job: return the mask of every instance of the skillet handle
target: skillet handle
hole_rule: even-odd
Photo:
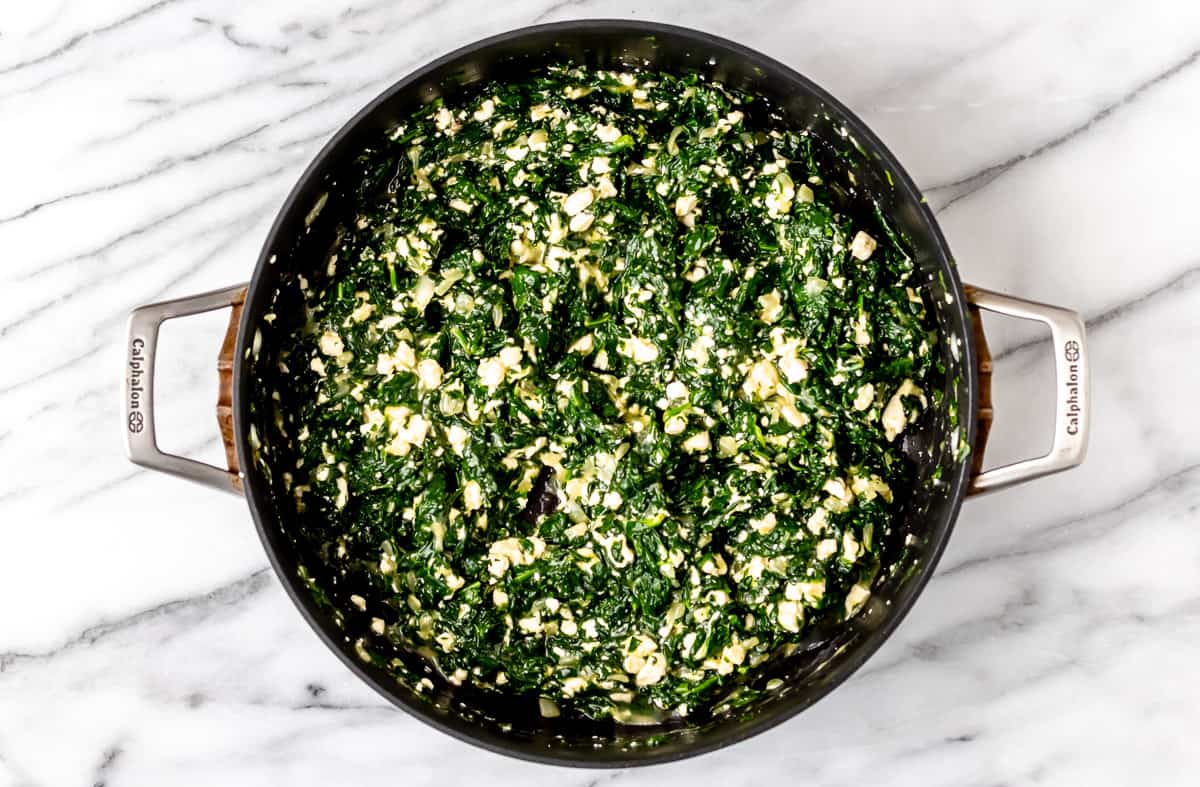
[[[236,331],[246,292],[246,284],[240,285],[183,298],[139,307],[130,314],[126,347],[127,355],[124,395],[125,432],[127,455],[133,463],[236,494],[242,493],[242,483],[232,439],[231,375],[223,373],[218,412],[226,448],[228,470],[159,450],[155,436],[154,401],[154,369],[159,328],[164,321],[232,306],[231,320],[218,366],[232,368],[232,354],[236,341]]]
[[[991,360],[984,343],[978,341],[982,332],[976,320],[977,345],[980,351],[980,387],[984,409],[979,414],[979,439],[975,454],[973,472],[967,495],[978,495],[1075,467],[1083,461],[1086,453],[1090,424],[1089,377],[1084,324],[1078,313],[1067,309],[1027,300],[967,285],[965,290],[973,311],[977,308],[1013,317],[1043,322],[1050,327],[1056,370],[1056,405],[1055,428],[1052,445],[1047,454],[989,470],[982,470],[983,444],[991,418],[990,388]]]

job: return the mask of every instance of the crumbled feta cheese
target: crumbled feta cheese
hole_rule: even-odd
[[[806,523],[807,528],[814,534],[819,534],[828,526],[828,510],[823,507],[818,507],[808,519]]]
[[[750,525],[755,531],[761,535],[768,535],[777,527],[777,520],[776,516],[773,512],[769,512],[760,518],[750,520]]]
[[[478,367],[478,375],[481,382],[489,391],[493,391],[503,383],[505,375],[505,366],[499,358],[487,358],[480,361]]]
[[[464,506],[467,512],[478,510],[483,507],[483,495],[481,486],[477,481],[471,480],[466,483],[463,489],[463,498]]]
[[[643,666],[636,672],[635,683],[638,687],[645,687],[659,682],[666,675],[667,659],[661,652],[656,652],[649,655],[645,660]]]
[[[601,124],[596,127],[595,134],[603,143],[612,143],[617,141],[621,137],[621,132],[618,127],[611,125]]]
[[[564,212],[571,217],[581,213],[589,207],[594,202],[594,195],[591,187],[583,187],[564,198],[562,207]]]
[[[779,290],[775,289],[759,297],[758,301],[761,307],[759,315],[759,319],[765,323],[772,324],[779,320],[782,315],[784,308]]]
[[[852,324],[854,331],[854,343],[859,346],[864,346],[869,345],[871,341],[871,337],[868,326],[869,315],[865,312],[860,312]]]
[[[319,345],[322,353],[329,356],[338,356],[343,352],[344,348],[342,340],[338,334],[327,329],[320,338]]]
[[[861,545],[850,531],[846,531],[843,535],[843,545],[842,556],[845,561],[853,563],[862,555],[863,550]]]
[[[584,232],[590,228],[594,221],[594,215],[589,212],[582,212],[571,216],[568,226],[571,232],[580,233]]]
[[[420,414],[413,414],[405,407],[385,407],[385,414],[389,423],[389,427],[392,438],[384,450],[388,453],[400,456],[407,456],[412,447],[419,447],[423,444],[429,429],[430,423]]]
[[[853,405],[854,409],[858,411],[863,411],[868,409],[874,401],[875,390],[873,384],[867,383],[858,389]]]
[[[848,618],[856,614],[870,596],[870,590],[860,584],[855,584],[850,588],[845,601],[845,613]]]
[[[667,384],[665,391],[667,399],[672,401],[679,400],[686,400],[689,395],[689,391],[686,385],[678,380],[674,380]]]
[[[568,351],[586,355],[591,353],[594,347],[594,335],[589,333],[578,339],[569,346]]]
[[[439,363],[433,359],[427,358],[418,362],[416,371],[421,389],[428,391],[436,390],[441,384],[443,377],[443,371]]]
[[[774,365],[765,360],[760,360],[751,367],[742,384],[742,389],[747,398],[765,400],[774,395],[779,382],[779,378]]]
[[[899,388],[891,398],[885,408],[881,416],[881,423],[884,427],[886,439],[892,442],[904,430],[907,424],[907,415],[901,398],[906,395],[920,397],[923,406],[924,402],[924,397],[920,389],[909,379],[905,379]]]
[[[351,319],[356,323],[361,323],[365,321],[372,315],[375,310],[375,306],[371,303],[365,300],[366,293],[357,293],[361,296],[364,296],[364,300],[351,312]]]
[[[784,600],[777,603],[777,618],[781,627],[790,632],[798,632],[800,629],[800,624],[802,612],[802,608],[796,601],[790,600]]]
[[[493,116],[495,109],[495,102],[490,98],[483,101],[479,109],[475,111],[473,115],[474,119],[481,122],[489,120]]]
[[[405,341],[401,341],[394,352],[390,354],[382,353],[378,355],[376,367],[377,372],[382,375],[390,375],[398,371],[414,372],[416,367],[416,355],[412,347]]]
[[[850,249],[852,256],[861,261],[865,261],[869,259],[877,247],[877,243],[875,239],[863,231],[858,231],[851,242]]]
[[[649,363],[655,361],[659,355],[658,347],[653,343],[637,336],[631,336],[622,342],[619,349],[622,354],[632,359],[637,363]]]
[[[775,177],[767,194],[764,198],[764,202],[770,217],[775,218],[790,212],[795,192],[793,180],[786,172],[779,172]]]

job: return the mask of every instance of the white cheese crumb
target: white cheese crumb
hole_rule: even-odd
[[[867,327],[869,316],[865,311],[861,311],[855,320],[852,325],[854,329],[854,341],[856,345],[861,346],[869,345],[871,341],[871,336]]]
[[[595,129],[596,136],[603,142],[608,143],[612,143],[621,137],[621,130],[614,125],[600,124]]]
[[[843,533],[843,546],[842,557],[848,562],[853,563],[862,555],[863,550],[861,545],[850,531]]]
[[[858,231],[852,240],[850,245],[850,249],[852,256],[861,261],[865,261],[871,257],[878,244],[875,239],[863,231]]]
[[[773,512],[769,512],[762,517],[763,518],[750,520],[750,525],[755,531],[761,535],[768,535],[777,527],[777,520],[776,516]]]
[[[364,300],[351,312],[351,319],[357,323],[361,323],[368,319],[375,310],[375,305]]]
[[[479,109],[475,111],[473,116],[475,120],[482,122],[488,120],[493,116],[495,109],[495,102],[490,98],[483,101]]]
[[[778,289],[773,290],[759,297],[758,301],[761,307],[759,317],[761,321],[768,324],[772,324],[777,321],[782,315],[784,309],[780,293]]]
[[[856,397],[853,403],[854,410],[863,411],[869,408],[873,402],[875,393],[874,386],[870,383],[866,383],[858,389]]]
[[[385,414],[389,422],[389,428],[392,435],[392,441],[383,449],[388,453],[400,456],[407,456],[413,446],[420,447],[423,443],[428,432],[430,424],[421,414],[413,414],[404,406],[385,408]]]
[[[464,485],[463,492],[463,496],[464,506],[467,512],[478,510],[483,507],[483,493],[480,485],[476,480],[471,480]]]
[[[870,590],[860,584],[855,584],[851,588],[847,595],[845,602],[845,609],[846,617],[854,616],[870,596]]]
[[[319,343],[320,349],[323,354],[336,357],[342,353],[344,349],[343,342],[338,334],[330,330],[326,330],[321,337]]]
[[[594,196],[591,187],[583,187],[564,198],[562,206],[565,213],[569,216],[574,216],[586,210],[594,201]]]
[[[427,358],[420,361],[417,366],[416,370],[420,387],[428,392],[437,389],[441,384],[443,377],[443,371],[440,365],[436,360]]]
[[[770,398],[775,392],[779,381],[777,372],[773,364],[765,360],[760,360],[751,367],[742,384],[742,388],[747,398],[753,399],[757,398],[763,400]]]
[[[422,275],[418,279],[412,291],[411,296],[413,305],[419,313],[423,313],[426,308],[436,294],[436,285],[434,281],[427,276]]]
[[[777,608],[777,618],[781,627],[790,632],[798,632],[800,628],[800,622],[802,609],[796,601],[790,600],[786,600],[778,603]]]
[[[770,217],[775,218],[790,212],[795,192],[793,180],[786,172],[779,172],[773,180],[769,191],[763,200]]]
[[[674,211],[677,217],[681,217],[693,211],[698,202],[698,197],[692,193],[687,193],[678,197],[674,204]]]
[[[614,197],[618,194],[616,187],[608,176],[602,176],[597,182],[597,190],[600,197],[606,199]]]
[[[495,390],[504,381],[505,373],[505,365],[497,358],[487,358],[480,361],[478,367],[478,375],[483,385],[488,388],[489,392]]]
[[[392,374],[397,370],[411,372],[415,370],[416,364],[415,350],[405,341],[401,341],[392,355],[382,353],[378,355],[376,367],[378,373],[382,375]]]
[[[904,395],[920,396],[923,404],[924,400],[922,392],[910,379],[906,379],[889,401],[881,416],[881,423],[884,427],[886,439],[891,442],[904,430],[907,424],[907,415],[902,400]]]
[[[658,347],[653,343],[637,336],[631,336],[623,341],[620,346],[620,352],[638,363],[647,363],[655,361],[659,355]]]
[[[594,347],[594,335],[589,333],[575,341],[568,349],[571,352],[576,352],[585,355],[590,354]]]
[[[709,431],[702,431],[690,437],[681,444],[684,450],[692,453],[709,451],[711,445]]]
[[[675,380],[667,384],[665,391],[668,400],[683,400],[687,399],[689,395],[689,391],[686,385],[678,380]]]
[[[635,683],[639,688],[655,684],[666,675],[667,659],[662,653],[656,652],[650,654],[645,660],[644,665],[636,672]]]
[[[592,225],[594,221],[594,215],[589,212],[581,212],[570,217],[569,224],[570,232],[581,233],[589,229]]]
[[[463,451],[469,439],[469,433],[458,424],[453,424],[447,431],[446,435],[452,449],[457,456],[463,456]]]
[[[806,526],[813,534],[819,534],[828,526],[828,511],[823,507],[818,507],[807,521]]]
[[[583,690],[588,685],[586,680],[579,676],[572,676],[563,680],[561,688],[562,692],[565,697],[572,697],[578,692]]]

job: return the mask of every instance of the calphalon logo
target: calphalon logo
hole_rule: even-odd
[[[129,432],[136,434],[141,432],[144,427],[144,415],[142,411],[142,403],[145,390],[142,383],[145,370],[144,340],[140,338],[134,338],[131,342],[129,360],[129,395],[127,424]]]
[[[1067,361],[1066,374],[1066,381],[1067,397],[1065,401],[1066,406],[1067,420],[1066,430],[1067,434],[1073,436],[1079,433],[1080,404],[1079,399],[1079,368],[1078,363],[1081,352],[1080,343],[1075,340],[1068,340],[1063,346],[1063,357]]]

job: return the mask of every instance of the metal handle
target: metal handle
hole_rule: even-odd
[[[1055,429],[1052,446],[1046,455],[984,471],[972,477],[968,491],[970,495],[982,494],[1075,467],[1083,461],[1086,453],[1090,423],[1089,381],[1084,324],[1077,312],[969,286],[965,289],[969,302],[982,309],[1004,315],[1042,322],[1049,326],[1052,336],[1057,379]]]
[[[154,404],[154,373],[156,349],[159,328],[164,321],[223,308],[240,306],[247,285],[239,285],[193,296],[142,306],[131,313],[128,324],[127,361],[124,391],[125,397],[126,448],[129,459],[136,464],[237,494],[241,494],[241,477],[235,466],[226,469],[158,450],[155,435]]]

